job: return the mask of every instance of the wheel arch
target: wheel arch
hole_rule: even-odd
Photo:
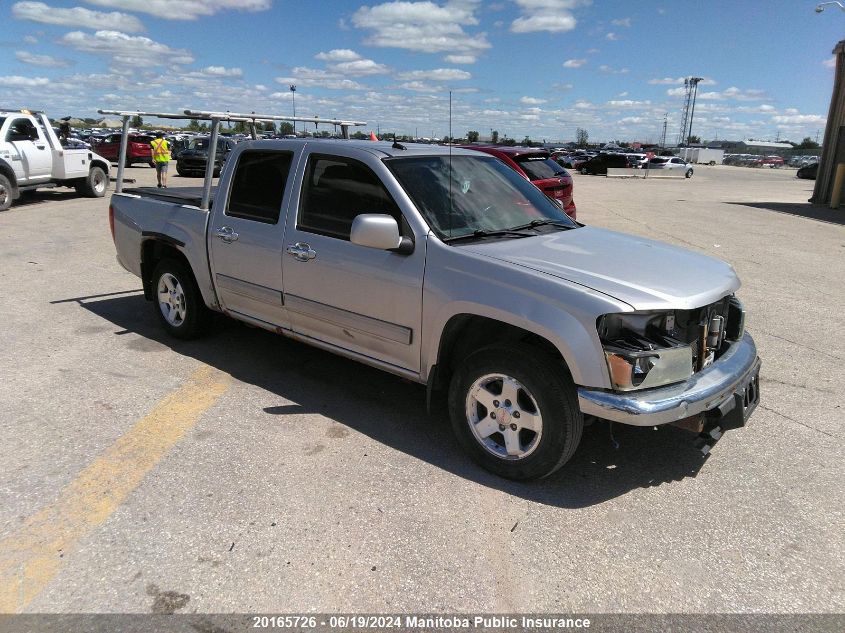
[[[428,383],[430,390],[439,390],[445,388],[460,361],[476,350],[489,346],[493,340],[499,343],[520,343],[531,347],[561,362],[563,368],[572,375],[570,364],[557,345],[553,343],[547,335],[506,321],[474,313],[465,313],[454,314],[444,325],[440,333],[436,357],[432,360]]]
[[[155,290],[153,286],[153,274],[159,262],[165,259],[172,259],[183,263],[190,272],[196,284],[196,276],[186,255],[178,247],[179,241],[159,237],[142,241],[141,249],[141,276],[145,300],[154,300]]]

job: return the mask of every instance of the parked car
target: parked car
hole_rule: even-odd
[[[802,167],[797,171],[796,175],[798,178],[816,180],[819,164],[818,162],[817,162],[806,166]]]
[[[752,336],[745,331],[745,310],[735,295],[741,284],[730,264],[677,246],[576,223],[556,204],[504,162],[478,151],[432,145],[342,140],[315,143],[291,140],[241,142],[226,163],[211,204],[192,187],[168,189],[140,188],[113,195],[108,216],[119,263],[141,280],[145,297],[166,333],[181,339],[201,336],[213,311],[424,384],[431,399],[447,405],[456,439],[475,461],[499,476],[520,480],[548,476],[569,461],[581,440],[585,415],[642,427],[677,423],[709,448],[726,430],[743,427],[759,402],[759,360]],[[295,350],[283,371],[297,371]],[[401,431],[399,421],[391,419],[385,427]]]
[[[772,168],[778,168],[782,167],[785,163],[784,159],[780,156],[772,155],[770,156],[764,156],[761,160],[761,166],[766,166]]]
[[[559,204],[569,216],[575,219],[577,215],[576,207],[573,197],[573,183],[571,175],[558,163],[552,159],[548,151],[536,148],[499,146],[467,145],[463,148],[483,152],[496,157],[530,181],[550,198]]]
[[[590,156],[585,153],[577,153],[573,154],[562,154],[557,157],[553,156],[557,162],[566,168],[575,170],[579,170],[581,165],[589,160]]]
[[[683,170],[686,178],[692,177],[694,170],[691,165],[681,158],[673,156],[657,156],[650,159],[645,167],[650,170]]]
[[[608,168],[631,168],[632,166],[627,156],[623,154],[599,154],[581,165],[579,169],[580,173],[586,175],[606,175]]]
[[[208,149],[211,137],[199,137],[191,140],[187,148],[181,151],[178,155],[176,169],[179,176],[204,176],[208,160]],[[218,176],[230,152],[236,147],[237,143],[230,138],[218,138],[215,158],[214,177]]]
[[[127,140],[126,159],[127,166],[137,163],[144,163],[154,167],[152,158],[150,143],[153,139],[152,136],[144,134],[130,133]],[[118,161],[121,143],[122,133],[113,133],[96,140],[93,146],[97,153],[101,155],[113,163]]]

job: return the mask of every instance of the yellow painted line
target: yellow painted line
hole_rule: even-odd
[[[62,490],[56,501],[31,517],[13,533],[0,540],[0,613],[19,613],[39,594],[61,569],[64,561],[60,554],[66,555],[77,542],[104,523],[158,462],[186,434],[229,387],[230,376],[205,365],[193,374],[187,383],[161,401],[148,415],[136,422],[133,426]]]

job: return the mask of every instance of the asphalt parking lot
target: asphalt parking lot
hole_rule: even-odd
[[[477,468],[458,449],[443,411],[427,415],[423,387],[259,330],[220,320],[210,337],[187,343],[166,338],[141,294],[139,281],[116,264],[107,218],[108,198],[90,201],[65,190],[46,191],[0,215],[0,316],[4,331],[0,367],[0,612],[622,612],[842,612],[845,607],[843,423],[845,419],[845,212],[810,211],[806,203],[814,182],[794,179],[794,171],[701,166],[691,180],[626,180],[574,175],[580,221],[648,236],[723,258],[733,264],[744,283],[740,293],[763,362],[760,405],[746,428],[728,433],[704,460],[686,432],[614,426],[615,448],[606,424],[591,425],[573,461],[548,480],[523,484],[504,481]],[[139,165],[126,170],[142,184],[154,184],[154,170]],[[201,183],[171,174],[170,186]]]

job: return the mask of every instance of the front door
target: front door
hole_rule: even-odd
[[[288,176],[296,154],[290,151],[261,150],[256,149],[242,152],[235,167],[228,192],[220,189],[215,197],[208,235],[209,249],[218,297],[225,311],[257,320],[263,324],[290,329],[283,301],[282,268],[282,245],[285,228],[284,217],[279,217],[289,195]]]
[[[52,152],[42,133],[29,117],[19,117],[12,122],[8,129],[6,140],[12,145],[20,160],[26,184],[41,182],[51,179],[52,170]]]
[[[285,302],[294,331],[302,335],[408,370],[419,371],[422,288],[425,258],[425,239],[417,239],[414,251],[406,255],[352,244],[349,240],[352,221],[358,214],[369,213],[389,214],[398,220],[403,236],[414,237],[395,201],[375,172],[362,161],[353,158],[355,150],[347,157],[311,153],[307,158],[298,208],[290,208],[284,247]]]

